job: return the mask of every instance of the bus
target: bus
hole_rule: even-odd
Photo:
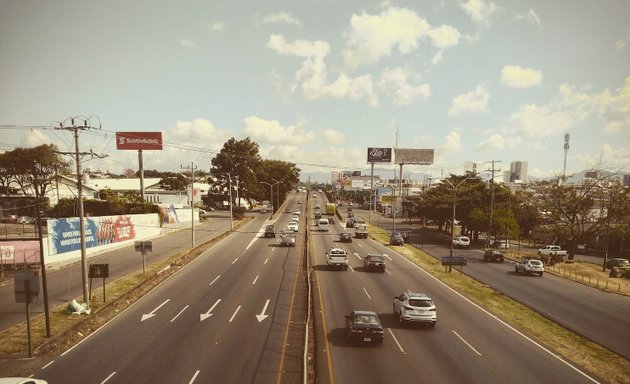
[[[334,203],[327,203],[326,206],[326,214],[329,215],[335,215],[335,212],[336,208]]]

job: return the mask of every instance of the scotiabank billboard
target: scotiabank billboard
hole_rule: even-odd
[[[118,150],[162,150],[162,132],[116,132],[116,145]]]
[[[382,148],[368,147],[367,158],[368,163],[375,162],[387,163],[391,163],[392,157],[392,153],[391,148]]]

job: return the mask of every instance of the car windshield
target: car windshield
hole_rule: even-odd
[[[424,308],[433,306],[433,304],[431,300],[423,299],[410,299],[409,301],[409,305],[415,307],[422,307]]]

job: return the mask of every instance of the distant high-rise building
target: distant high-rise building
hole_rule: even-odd
[[[510,173],[508,182],[516,182],[517,180],[521,181],[525,181],[527,177],[527,162],[517,161],[513,161],[510,166]]]
[[[626,187],[630,187],[630,174],[625,174],[627,175],[623,175],[623,186]]]

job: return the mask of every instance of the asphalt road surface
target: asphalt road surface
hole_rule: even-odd
[[[548,273],[542,277],[521,275],[514,273],[514,261],[508,260],[501,264],[483,262],[483,251],[472,248],[454,250],[454,256],[466,256],[469,264],[462,269],[464,273],[542,314],[562,326],[595,342],[630,360],[630,306],[630,297],[602,291]],[[410,242],[437,259],[450,254],[450,243],[437,243],[426,236],[421,237],[416,228],[411,235]],[[392,222],[381,217],[378,222],[382,228],[391,231]],[[406,224],[397,223],[396,229],[401,230],[408,228]],[[367,216],[367,211],[362,211],[361,215]]]
[[[296,247],[280,247],[275,239],[264,239],[263,232],[269,216],[260,215],[223,240],[172,276],[105,326],[62,355],[48,362],[36,376],[52,383],[74,383],[78,382],[113,383],[299,383],[303,373],[304,310],[303,269],[300,239]],[[280,215],[276,226],[286,226],[287,215]]]
[[[317,366],[318,383],[533,383],[558,383],[563,382],[580,383],[597,382],[579,368],[562,359],[446,286],[396,252],[396,247],[386,247],[371,240],[354,239],[352,243],[337,243],[338,233],[344,230],[340,224],[335,224],[328,233],[313,233],[315,257],[314,291],[316,312]],[[393,298],[405,290],[429,293],[437,306],[438,320],[435,328],[400,324],[392,314]],[[385,339],[382,345],[350,345],[346,340],[344,316],[353,310],[370,310],[380,313],[385,330]],[[350,266],[347,271],[326,268],[325,252],[332,245],[344,246],[349,253]],[[362,257],[369,253],[386,254],[386,273],[367,273],[362,266]]]

